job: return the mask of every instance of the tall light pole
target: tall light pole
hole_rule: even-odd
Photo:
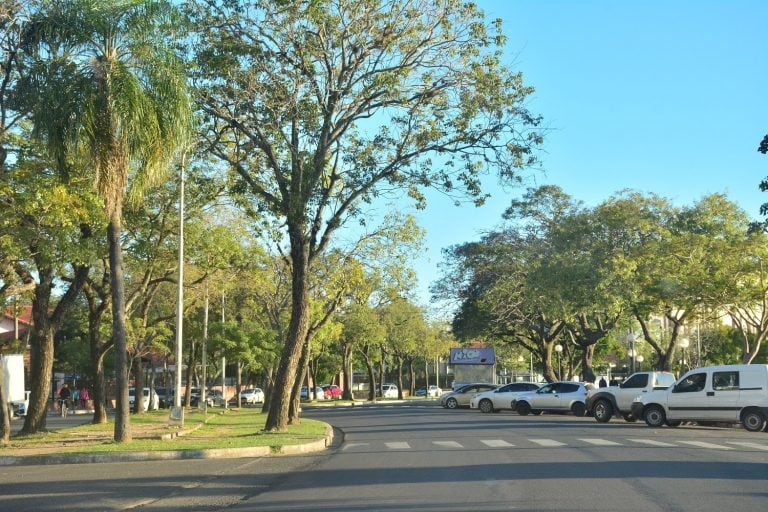
[[[186,153],[183,154],[180,171],[179,200],[179,231],[178,254],[178,274],[177,297],[176,326],[175,353],[176,366],[175,379],[174,407],[177,408],[177,412],[181,408],[182,354],[183,328],[183,293],[184,259],[184,209],[185,165]]]
[[[639,364],[639,371],[642,371],[642,364],[644,361],[644,356],[640,355],[639,354],[636,358],[636,359]]]
[[[559,344],[558,344],[556,345],[555,345],[554,349],[557,354],[558,364],[558,379],[563,381],[562,376],[561,355],[561,354],[563,350],[563,346]]]

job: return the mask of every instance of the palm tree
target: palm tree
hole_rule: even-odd
[[[73,161],[79,161],[92,173],[96,189],[103,201],[108,220],[107,234],[108,238],[113,319],[113,337],[116,355],[117,404],[114,439],[118,442],[131,441],[128,399],[124,285],[121,241],[123,204],[127,200],[138,200],[144,190],[166,178],[170,163],[186,143],[191,124],[191,106],[187,95],[184,69],[172,46],[176,11],[170,2],[145,0],[60,0],[46,3],[29,37],[40,54],[47,57],[37,76],[40,94],[33,118],[36,135],[47,142],[50,152],[58,158],[60,171],[66,174]]]

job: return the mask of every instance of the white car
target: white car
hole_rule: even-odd
[[[149,387],[143,387],[143,411],[151,410],[155,410],[159,409],[159,396],[156,391],[152,390],[151,392]],[[129,407],[133,408],[135,403],[136,391],[134,387],[130,387],[128,401],[129,399]]]
[[[380,397],[384,398],[398,398],[398,387],[393,384],[384,384],[381,387]]]
[[[312,396],[309,396],[308,388],[306,386],[302,386],[300,393],[300,399],[307,400],[313,399],[322,400],[324,399],[324,392],[321,387],[315,387],[315,391]]]
[[[240,396],[241,402],[248,404],[263,403],[264,401],[264,393],[262,389],[258,388],[248,388],[241,391]]]
[[[523,394],[535,391],[541,387],[540,384],[529,382],[514,382],[493,390],[480,393],[477,394],[470,399],[470,408],[475,409],[480,409],[483,413],[498,412],[504,409],[514,409],[513,402]]]
[[[536,391],[523,394],[515,400],[513,406],[519,415],[524,416],[532,413],[537,414],[544,412],[571,412],[576,416],[581,417],[585,415],[586,407],[587,385],[580,382],[570,382],[564,381],[551,383],[543,386]]]

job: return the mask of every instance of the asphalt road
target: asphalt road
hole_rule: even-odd
[[[513,413],[487,414],[466,410],[450,411],[427,402],[402,405],[307,410],[304,415],[330,422],[343,432],[343,443],[329,452],[311,456],[250,459],[182,461],[0,468],[0,509],[17,512],[57,510],[230,511],[275,510],[351,511],[356,510],[486,511],[491,510],[690,511],[763,510],[768,496],[768,433],[749,433],[741,429],[690,427],[652,429],[640,423],[630,424],[615,420],[609,424],[597,424],[593,419],[551,415],[520,417]]]

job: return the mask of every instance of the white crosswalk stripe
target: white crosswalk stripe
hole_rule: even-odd
[[[747,442],[737,442],[733,441],[735,442],[727,442],[727,444],[730,444],[748,448],[763,450],[768,451],[768,446],[755,443]]]
[[[494,448],[501,448],[514,447],[515,445],[503,440],[481,440],[481,444],[482,443],[489,447]]]
[[[677,446],[673,444],[655,440],[647,439],[627,439],[628,441],[636,443],[641,444],[658,447],[672,447]]]
[[[550,439],[530,439],[528,440],[540,446],[545,447],[557,447],[566,446],[566,444],[561,442]]]
[[[582,438],[578,440],[594,445],[599,446],[622,446],[621,443],[616,442],[604,439],[586,438]]]
[[[368,446],[371,444],[369,443],[356,443],[352,442],[354,443],[348,443],[344,445],[343,450],[347,450],[347,449],[359,447],[364,446]]]
[[[386,442],[385,444],[389,449],[396,450],[406,450],[411,448],[408,442]]]
[[[463,446],[459,443],[455,441],[433,441],[433,445],[434,444],[438,446],[449,448],[463,448]]]
[[[728,450],[732,450],[733,448],[726,446],[711,443],[700,441],[688,441],[678,440],[677,442],[681,444],[689,445],[698,447],[703,448],[711,449]]]

